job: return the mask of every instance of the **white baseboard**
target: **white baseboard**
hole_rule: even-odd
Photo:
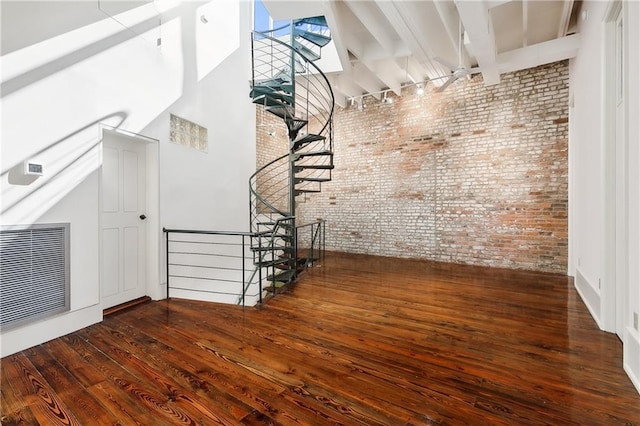
[[[581,272],[580,268],[576,268],[576,276],[574,282],[575,287],[581,298],[600,329],[604,330],[601,318],[601,298],[600,293],[596,286],[589,282],[585,275]]]
[[[636,331],[628,327],[625,334],[625,341],[623,347],[623,366],[625,371],[638,392],[640,393],[640,337]]]
[[[1,358],[23,350],[57,338],[102,321],[103,315],[100,304],[96,304],[83,309],[61,314],[54,317],[50,318],[10,330],[2,332],[0,339],[0,350]]]

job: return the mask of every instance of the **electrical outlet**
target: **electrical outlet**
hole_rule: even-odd
[[[601,289],[601,280],[599,277],[598,282],[598,288]]]
[[[639,313],[635,312],[633,314],[633,325],[635,330],[638,331],[639,331],[638,320],[638,314]]]

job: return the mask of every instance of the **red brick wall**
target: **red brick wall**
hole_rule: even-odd
[[[423,96],[415,95],[415,88],[409,88],[390,106],[366,96],[363,112],[354,107],[337,110],[335,117],[335,168],[332,182],[322,184],[322,193],[298,197],[298,222],[305,223],[321,217],[327,220],[327,249],[387,256],[427,258],[431,260],[566,273],[567,243],[568,64],[565,61],[505,75],[499,85],[485,87],[479,75],[468,81],[462,81],[437,94],[430,85]]]

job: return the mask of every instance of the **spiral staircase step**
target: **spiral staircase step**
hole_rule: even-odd
[[[270,93],[259,95],[253,98],[253,103],[268,106],[279,106],[284,104],[287,105],[293,105],[294,101],[293,96],[275,92]]]
[[[314,17],[307,17],[295,20],[294,23],[295,26],[300,26],[304,24],[315,25],[317,26],[328,27],[328,25],[325,17],[323,16],[316,16]]]
[[[309,133],[293,141],[292,146],[293,151],[297,151],[306,145],[312,142],[325,140],[326,136]]]
[[[323,47],[327,45],[331,41],[331,37],[318,33],[309,31],[296,27],[294,29],[294,35],[310,42],[319,47]]]
[[[295,40],[294,39],[293,45],[296,50],[305,57],[309,60],[313,61],[317,60],[321,58],[321,55],[317,53],[301,43]]]
[[[323,151],[314,151],[297,153],[296,156],[297,159],[301,159],[305,157],[329,156],[333,156],[333,152],[325,150]]]

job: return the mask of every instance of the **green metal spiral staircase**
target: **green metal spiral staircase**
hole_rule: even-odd
[[[327,23],[323,16],[292,20],[287,36],[279,36],[285,27],[264,32],[254,31],[252,39],[252,78],[250,95],[254,102],[283,121],[287,129],[289,142],[288,151],[259,168],[250,178],[250,230],[257,235],[252,243],[256,266],[269,269],[267,280],[271,282],[270,291],[275,291],[294,282],[309,260],[298,256],[298,244],[296,216],[296,198],[302,194],[321,192],[322,184],[331,180],[333,165],[333,124],[334,96],[328,79],[315,63],[321,56],[321,51],[331,40]]]

